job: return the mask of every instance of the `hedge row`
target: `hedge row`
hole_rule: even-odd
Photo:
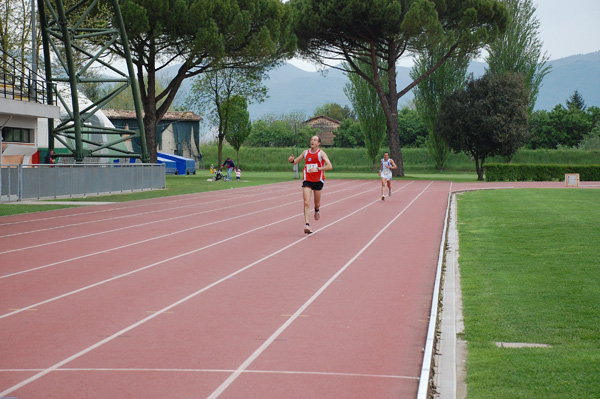
[[[244,171],[289,171],[291,167],[287,161],[290,154],[298,155],[306,147],[298,148],[259,148],[242,146],[239,155],[239,159],[234,149],[226,144],[223,149],[223,160],[230,156]],[[510,160],[516,164],[545,165],[549,164],[570,165],[597,165],[600,160],[600,150],[531,150],[521,149]],[[334,171],[345,172],[373,172],[373,166],[368,158],[366,148],[324,148],[334,166]],[[430,173],[436,171],[434,163],[426,148],[402,148],[403,163],[406,173]],[[466,155],[462,153],[451,153],[444,168],[446,172],[475,172],[475,163]],[[203,155],[203,162],[198,166],[202,169],[208,169],[210,165],[218,163],[217,149],[216,145],[204,145],[200,148]],[[498,156],[486,160],[491,163],[504,163],[506,160]],[[385,149],[381,148],[380,157]]]
[[[491,163],[484,166],[484,175],[486,181],[564,181],[565,174],[575,173],[579,173],[580,177],[580,181],[600,181],[600,165],[571,165],[515,164],[507,164]]]
[[[264,148],[242,147],[239,156],[239,163],[235,150],[229,146],[224,146],[222,154],[223,160],[230,156],[237,165],[241,165],[242,170],[251,171],[287,171],[291,169],[291,165],[286,161],[290,154],[298,155],[304,148]],[[366,148],[325,148],[335,170],[341,172],[362,172],[366,173],[373,172],[373,166],[367,155]],[[410,172],[422,172],[435,171],[434,164],[425,148],[403,148],[402,152],[405,171]],[[445,171],[475,171],[474,164],[465,154],[450,154]],[[217,146],[201,145],[201,151],[203,155],[203,164],[199,166],[207,170],[211,164],[217,164]],[[378,159],[382,156],[385,149],[381,149]]]

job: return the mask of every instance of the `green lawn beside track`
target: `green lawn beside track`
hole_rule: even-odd
[[[467,382],[468,398],[537,398],[600,398],[600,327],[600,258],[598,254],[598,240],[600,236],[600,190],[582,189],[519,189],[470,192],[458,196],[459,261],[461,276],[465,330],[463,338],[467,341]],[[496,342],[550,344],[551,348],[498,348]]]

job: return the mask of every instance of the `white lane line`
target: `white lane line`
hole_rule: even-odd
[[[281,205],[228,218],[200,225],[153,237],[143,240],[124,245],[82,255],[77,257],[66,259],[52,263],[12,273],[7,273],[0,276],[0,280],[6,278],[19,275],[78,260],[93,256],[118,250],[145,243],[150,241],[185,233],[193,230],[220,223],[229,221],[286,206],[291,205],[291,203],[287,203]],[[6,251],[0,253],[1,254],[26,250],[54,244],[62,243],[70,241],[124,230],[137,227],[140,227],[164,221],[164,220],[148,222],[136,225],[132,225],[116,229],[79,236],[57,241],[40,244],[33,246]],[[196,216],[201,214],[219,211],[228,208],[221,208],[218,210],[205,211],[176,218],[167,219],[170,221],[181,218],[186,218],[190,216]],[[271,199],[276,199],[286,197],[293,194],[288,194],[277,197],[271,197]],[[261,199],[247,204],[260,203],[265,201]],[[340,190],[333,193],[345,191],[351,188]]]
[[[126,372],[171,373],[224,373],[229,374],[236,370],[220,369],[179,369],[157,368],[153,369],[147,368],[60,368],[55,372],[111,372],[122,373]],[[382,379],[401,379],[418,380],[418,377],[413,376],[393,375],[364,374],[358,373],[340,373],[330,372],[308,371],[276,370],[245,370],[244,373],[249,374],[270,374],[293,375],[306,375],[329,376],[354,377]],[[0,372],[36,372],[43,371],[43,369],[0,369]]]
[[[5,396],[41,378],[49,373],[58,369],[72,361],[98,348],[103,345],[157,317],[183,303],[235,276],[245,271],[266,260],[279,254],[301,242],[311,237],[307,235],[258,260],[232,273],[197,291],[129,326],[102,340],[65,359],[47,368],[11,387],[0,393],[0,397]],[[312,235],[353,215],[379,201],[368,204],[316,231]],[[221,242],[233,239],[245,234],[259,230],[265,227],[279,223],[279,221],[250,230],[237,236],[231,237]],[[200,249],[168,259],[170,260],[182,257],[199,251]],[[369,190],[356,194],[351,197],[373,191]],[[218,242],[210,245],[211,246],[218,245]],[[287,219],[299,216],[295,215]],[[150,265],[144,268],[150,267],[155,265]],[[77,290],[78,293],[84,289]],[[68,296],[66,294],[60,297]],[[345,200],[342,199],[336,202]]]
[[[231,208],[239,207],[239,205],[231,205],[216,209],[212,209],[184,215],[176,217],[170,217],[166,219],[160,219],[134,225],[130,225],[115,229],[107,230],[90,234],[82,235],[55,241],[52,241],[26,247],[17,248],[9,249],[11,250],[0,251],[0,255],[4,254],[32,249],[66,242],[115,232],[149,225],[168,221],[170,222],[179,219],[186,219],[192,216],[196,216],[208,213],[217,212]],[[157,211],[153,211],[136,214],[88,222],[84,222],[67,226],[66,225],[54,227],[50,229],[57,229],[63,227],[69,227],[91,223],[116,219],[121,219],[125,217],[131,217],[154,213]],[[264,197],[258,200],[244,203],[244,205],[249,205],[264,202]],[[277,199],[289,196],[295,195],[293,192],[275,197],[271,197],[267,199]],[[181,207],[165,209],[168,210],[190,207],[188,206],[183,206]],[[350,188],[343,189],[333,192],[334,193],[349,190]],[[31,232],[25,232],[23,233],[17,233],[12,235],[27,234]],[[168,234],[169,235],[182,233],[180,231]],[[0,236],[0,238],[9,236],[11,235]],[[222,220],[227,222],[228,219]],[[247,215],[253,214],[252,212]],[[43,230],[38,230],[38,232]]]
[[[439,339],[436,328],[438,319],[438,304],[440,300],[440,292],[444,261],[444,256],[447,240],[447,232],[450,206],[450,202],[452,195],[452,182],[450,182],[450,188],[448,191],[448,195],[442,235],[438,252],[438,260],[436,269],[436,273],[430,308],[430,312],[423,356],[417,394],[417,399],[426,399],[428,396],[429,386],[432,364],[432,360],[435,341]]]
[[[334,283],[345,270],[376,241],[376,239],[396,221],[431,185],[431,181],[411,202],[407,205],[385,226],[360,250],[343,266],[316,292],[283,324],[252,354],[212,393],[208,397],[208,399],[216,399],[270,346],[298,317],[303,314],[306,310],[330,285]],[[313,235],[318,233],[323,230],[338,222],[339,220],[314,232]],[[360,209],[362,209],[381,201],[377,200]]]
[[[189,204],[187,205],[158,209],[145,212],[116,216],[102,219],[90,220],[82,222],[76,223],[59,225],[52,227],[45,228],[3,235],[0,236],[0,238],[4,238],[22,235],[44,232],[60,229],[85,225],[89,224],[134,217],[151,214],[199,206],[196,204]],[[152,223],[158,223],[163,221],[167,221],[180,218],[184,218],[195,215],[210,212],[236,207],[240,205],[230,205],[216,209],[212,209],[176,217],[158,220],[157,220]],[[238,198],[245,198],[253,196],[264,195],[264,193],[257,193],[255,194],[242,196]],[[249,202],[244,204],[250,204],[260,202],[260,200]],[[4,252],[0,252],[0,254],[4,253],[12,251],[6,251]],[[288,188],[284,191],[290,191]],[[284,195],[293,195],[292,193]]]
[[[75,240],[92,237],[100,235],[107,234],[134,228],[146,226],[167,221],[172,221],[180,219],[186,219],[193,216],[196,216],[208,213],[219,212],[226,209],[237,207],[240,205],[231,205],[221,208],[202,211],[176,217],[172,217],[165,219],[154,220],[149,222],[141,223],[104,231],[83,235],[73,237],[20,248],[16,248],[0,252],[0,255],[13,252],[23,251],[36,248],[63,243]],[[172,235],[181,233],[181,231],[178,231],[157,237],[155,238],[161,238],[167,235]],[[264,202],[264,199],[257,200],[245,204],[251,204]],[[272,197],[273,199],[277,199],[293,195],[291,194],[287,194],[279,197]],[[257,212],[252,212],[241,216],[253,214]],[[115,219],[121,219],[128,216],[114,218]],[[221,221],[227,221],[232,219],[224,219]],[[142,214],[136,214],[135,216],[144,215]],[[186,231],[193,229],[193,228],[185,230]],[[104,219],[106,220],[111,220],[112,219]]]
[[[72,217],[90,215],[100,213],[126,210],[148,206],[164,205],[165,201],[158,200],[168,200],[169,204],[186,201],[197,198],[202,200],[213,197],[221,197],[225,194],[230,195],[229,190],[219,190],[200,193],[196,193],[173,196],[168,196],[159,198],[130,201],[132,202],[113,203],[113,206],[108,209],[104,209],[85,212],[79,212],[63,215],[46,217],[42,218],[22,220],[4,223],[0,223],[0,227],[5,226],[39,222]],[[248,190],[250,193],[260,190],[254,188],[263,186],[254,186],[250,187],[237,188],[237,190],[243,190],[245,195]],[[282,183],[272,183],[275,185],[290,185],[289,181]],[[122,204],[134,204],[127,206],[118,206]],[[48,202],[50,205],[54,202]],[[264,193],[264,190],[259,193]]]
[[[117,275],[113,277],[66,293],[16,310],[2,315],[0,315],[0,319],[8,317],[37,307],[78,293],[116,280],[125,277],[132,275],[139,272],[186,256],[194,254],[201,251],[254,232],[297,217],[302,214],[299,213],[269,224],[264,225],[210,244],[203,247],[156,262],[123,274]],[[370,192],[372,190],[368,190],[344,198],[329,204],[330,205]],[[236,274],[233,274],[217,281],[222,281]],[[263,210],[254,213],[260,213],[274,208]],[[212,224],[220,223],[223,220],[211,223]],[[112,250],[106,250],[102,252],[108,252]],[[279,206],[286,206],[287,204]]]

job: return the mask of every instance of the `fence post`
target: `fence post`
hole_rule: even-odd
[[[23,175],[22,164],[18,164],[17,166],[18,174],[18,201],[22,201],[23,197]]]

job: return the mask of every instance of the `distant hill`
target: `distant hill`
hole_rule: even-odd
[[[600,51],[583,55],[576,55],[548,62],[552,67],[551,72],[544,78],[538,97],[535,109],[550,110],[559,104],[565,105],[567,99],[577,90],[584,100],[587,106],[600,106]]]
[[[295,111],[302,111],[311,116],[317,107],[327,103],[334,103],[351,106],[342,89],[348,80],[343,71],[328,69],[323,72],[308,72],[289,64],[285,64],[269,73],[270,78],[264,82],[268,89],[269,98],[261,104],[251,104],[249,108],[251,119],[255,120],[267,114],[285,114]],[[600,106],[600,51],[592,53],[572,56],[547,62],[553,68],[543,81],[535,108],[549,110],[560,104],[564,104],[576,89],[582,96],[587,106]],[[411,83],[408,67],[399,67],[397,80],[399,89]],[[479,77],[484,73],[486,64],[481,62],[472,62],[468,71]],[[180,103],[187,95],[192,81],[186,80],[176,98],[175,104]],[[399,105],[407,104],[414,95],[410,92],[400,99]]]

